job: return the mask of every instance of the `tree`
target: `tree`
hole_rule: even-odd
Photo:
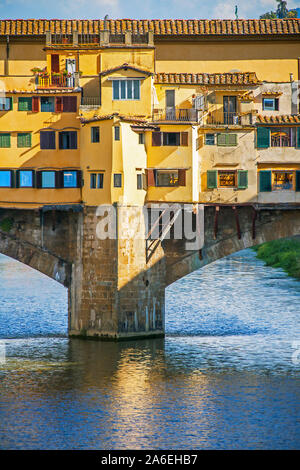
[[[277,10],[275,11],[266,12],[266,13],[260,16],[260,19],[274,19],[281,18],[279,19],[288,18],[297,18],[298,16],[297,11],[295,10],[288,10],[287,5],[287,1],[281,0],[276,0],[277,2]]]

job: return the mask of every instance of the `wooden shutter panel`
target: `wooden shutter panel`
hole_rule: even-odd
[[[217,170],[208,170],[207,173],[207,188],[212,189],[217,188]]]
[[[297,142],[296,144],[299,149],[300,147],[300,127],[298,127],[297,130]]]
[[[186,186],[186,170],[184,169],[179,169],[178,172],[178,185],[181,186]]]
[[[10,133],[4,133],[0,134],[0,147],[5,148],[10,148],[11,144],[10,139]]]
[[[188,146],[188,132],[181,132],[181,146]]]
[[[64,110],[63,101],[62,97],[56,97],[55,100],[55,112],[60,113],[58,112],[63,112]]]
[[[77,108],[77,98],[73,96],[67,96],[69,97],[64,97],[62,98],[63,102],[63,107],[62,111],[67,112],[76,112]]]
[[[20,187],[20,170],[16,170],[15,175],[15,187],[18,188]]]
[[[236,146],[237,144],[237,134],[228,133],[226,137],[226,144],[229,146]]]
[[[296,182],[295,189],[296,191],[300,191],[300,172],[298,169],[296,172]]]
[[[222,133],[218,133],[217,136],[217,145],[220,146],[225,146],[226,144],[226,134]]]
[[[70,148],[73,149],[77,149],[77,132],[75,131],[71,131],[70,134]]]
[[[148,187],[153,186],[155,186],[155,177],[154,170],[146,170],[147,176],[147,183]]]
[[[161,146],[162,134],[162,132],[158,132],[154,131],[153,133],[152,131],[152,146]]]
[[[269,170],[263,170],[259,172],[259,178],[260,188],[260,192],[268,192],[272,191],[271,175],[271,171]]]
[[[246,170],[238,170],[237,174],[238,178],[238,189],[244,189],[248,188],[248,171]]]
[[[9,187],[14,188],[16,187],[16,171],[12,170],[11,171],[11,186]]]
[[[257,130],[257,148],[268,148],[270,144],[270,128],[266,127],[258,127]]]
[[[32,112],[39,112],[39,98],[38,96],[34,96],[33,98],[32,96]]]
[[[42,173],[41,171],[37,171],[36,174],[36,186],[37,188],[41,188],[42,186]]]
[[[56,171],[55,174],[55,188],[63,188],[63,171]]]
[[[79,169],[79,171],[77,171],[77,188],[81,188],[82,186],[83,181],[82,178],[82,173]]]
[[[279,108],[279,99],[277,98],[275,98],[275,110],[277,110],[278,112]]]
[[[60,69],[59,71],[59,55],[57,54],[52,54],[51,57],[51,72],[58,73],[59,73]]]

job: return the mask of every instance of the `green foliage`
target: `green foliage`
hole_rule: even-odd
[[[275,19],[280,18],[278,19],[291,18],[297,18],[298,16],[297,11],[295,10],[288,10],[287,6],[287,2],[283,0],[276,0],[277,2],[277,10],[275,11],[266,12],[266,13],[260,16],[260,19]]]
[[[267,266],[270,266],[276,268],[281,268],[288,274],[293,277],[300,278],[300,239],[283,239],[281,240],[277,240],[259,245],[254,247],[253,250],[257,253],[257,257],[265,262]]]
[[[5,218],[0,221],[0,229],[5,232],[9,232],[11,229],[13,225],[13,219],[9,218]]]

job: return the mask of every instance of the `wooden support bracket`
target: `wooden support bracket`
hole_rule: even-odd
[[[255,208],[253,206],[252,219],[252,239],[256,239],[256,226],[257,212]]]
[[[218,219],[220,208],[221,207],[217,206],[215,208],[214,225],[214,239],[218,238],[217,237],[218,229]]]
[[[232,206],[232,208],[235,214],[236,226],[237,231],[238,239],[241,239],[241,232],[240,228],[239,217],[238,212],[236,206]]]

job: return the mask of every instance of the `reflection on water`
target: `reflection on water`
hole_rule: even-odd
[[[299,448],[299,365],[292,362],[292,340],[299,340],[300,282],[287,277],[282,271],[265,267],[247,250],[213,264],[179,281],[167,289],[167,339],[108,343],[67,339],[66,289],[35,272],[4,257],[0,257],[0,337],[5,338],[7,361],[0,366],[0,447],[4,449],[113,449],[140,448],[175,449]]]

